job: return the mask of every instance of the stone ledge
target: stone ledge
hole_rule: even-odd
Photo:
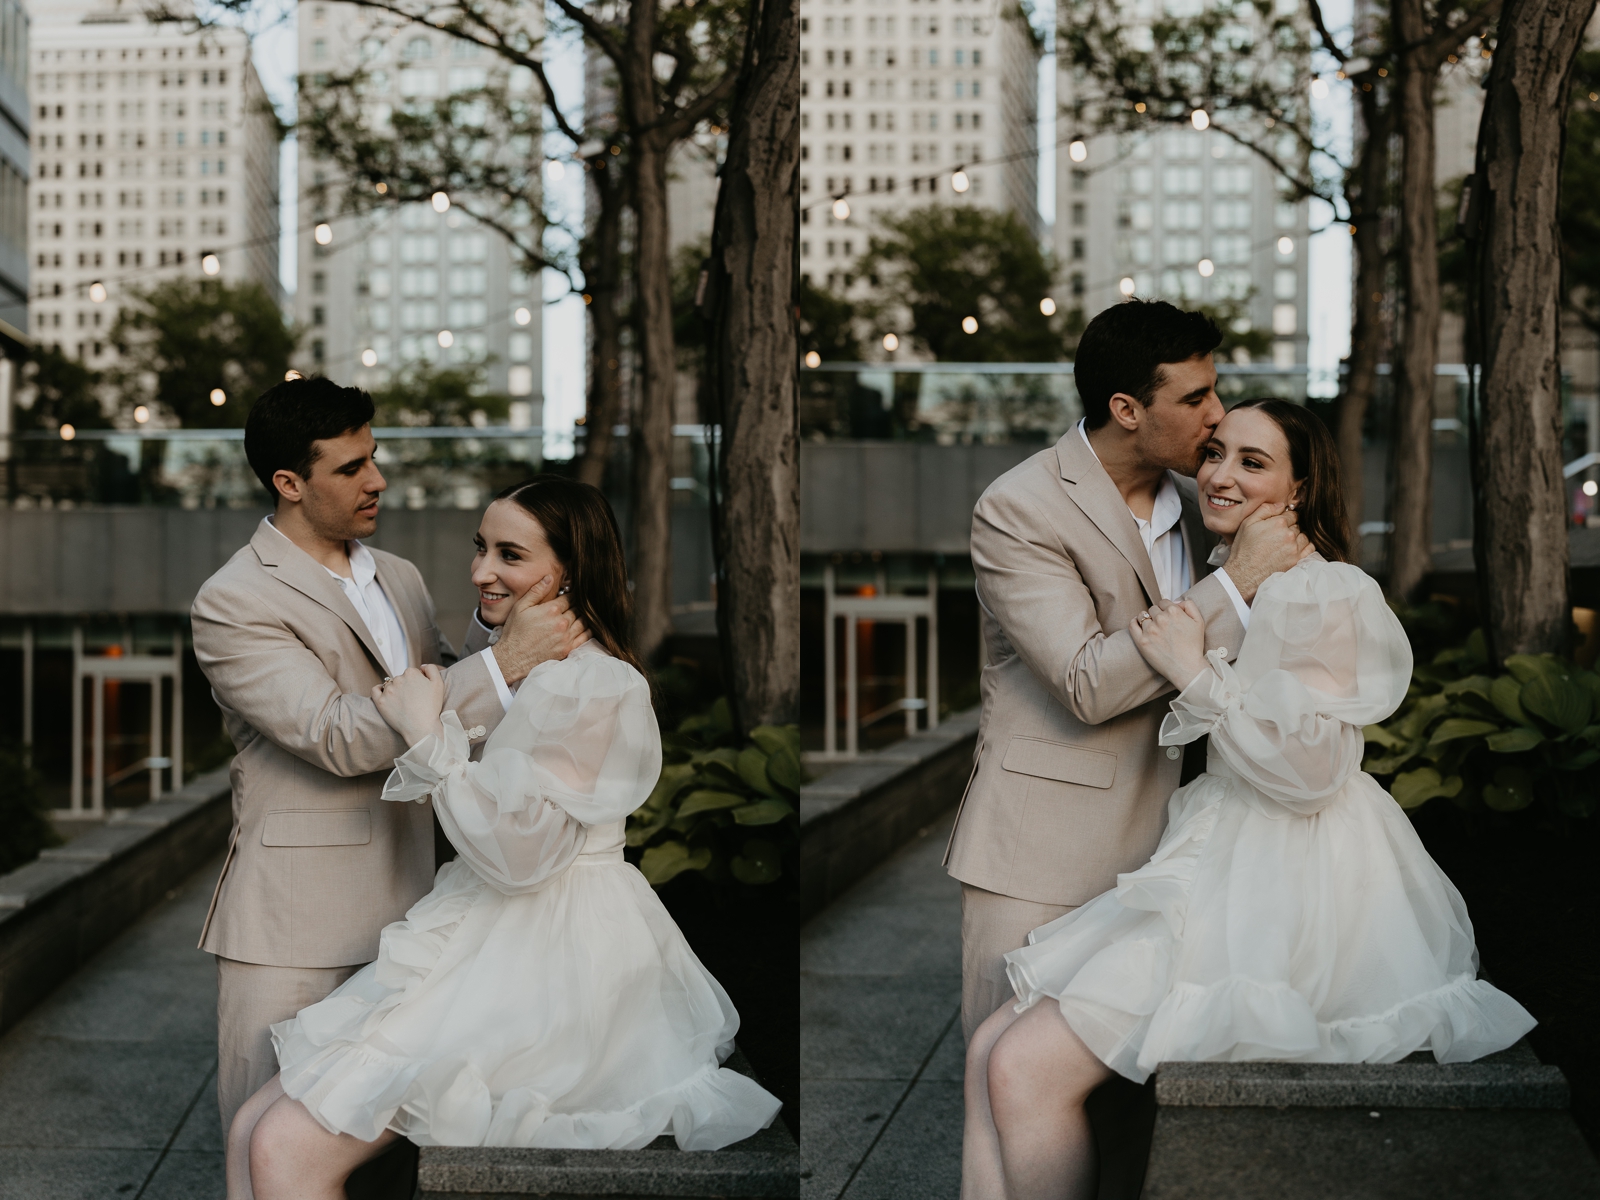
[[[1431,1059],[1385,1064],[1210,1063],[1163,1063],[1156,1077],[1156,1101],[1159,1107],[1284,1107],[1392,1109],[1399,1108],[1566,1109],[1569,1101],[1568,1083],[1559,1068],[1540,1064],[1522,1042],[1527,1061],[1488,1061],[1441,1065]]]
[[[667,1197],[691,1200],[791,1200],[799,1196],[799,1149],[779,1117],[770,1127],[743,1141],[714,1152],[681,1152],[672,1137],[662,1136],[643,1149],[630,1151],[525,1149],[498,1147],[422,1147],[419,1159],[419,1200],[520,1200],[525,1197],[561,1200],[604,1196],[616,1200],[654,1200]],[[741,1052],[736,1050],[724,1065],[747,1075],[752,1073]]]
[[[38,860],[0,877],[0,1032],[10,1027],[34,1004],[201,865],[224,848],[231,823],[230,784],[226,767],[196,779],[175,795],[84,833],[63,847],[43,852]]]
[[[980,713],[976,708],[954,715],[937,727],[856,759],[801,789],[801,917],[811,916],[958,802],[971,770]]]

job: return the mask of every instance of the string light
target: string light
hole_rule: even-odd
[[[225,392],[221,387],[211,389],[209,396],[210,403],[216,407],[222,407],[226,402],[227,397]]]
[[[371,368],[377,366],[378,357],[376,351],[371,348],[366,348],[361,355],[361,361],[364,367]]]
[[[1277,240],[1277,250],[1280,255],[1287,256],[1293,253],[1294,249],[1294,242],[1292,238],[1284,235]]]
[[[317,244],[325,246],[331,243],[333,235],[331,225],[325,222],[316,225],[314,229],[314,239]]]
[[[1207,129],[1211,123],[1209,115],[1203,108],[1196,108],[1190,115],[1190,120],[1194,129],[1198,131],[1203,131]]]
[[[899,346],[899,340],[896,334],[891,332],[884,335],[882,342],[883,348],[889,352],[893,352],[897,350]]]
[[[819,367],[822,360],[820,355],[817,351],[813,350],[807,352],[804,358],[805,367],[813,369]]]
[[[976,333],[979,327],[978,322],[975,317],[969,315],[962,319],[961,326],[963,332],[970,335]]]
[[[839,221],[847,221],[850,215],[850,208],[845,198],[841,196],[834,200],[832,207],[832,214],[835,219]]]
[[[557,160],[552,160],[546,161],[545,170],[547,178],[553,181],[558,181],[564,179],[565,169],[564,164]]]
[[[440,347],[447,349],[453,346],[455,340],[452,331],[446,329],[439,332],[437,336],[437,340]]]
[[[1083,163],[1088,155],[1088,146],[1082,138],[1074,138],[1068,145],[1068,155],[1072,162]]]
[[[133,412],[133,418],[137,424],[144,424],[148,422],[150,418],[150,413],[149,408],[143,405],[137,405]]]
[[[515,321],[518,325],[527,326],[531,321],[532,315],[529,309],[525,307],[518,307],[513,315]]]
[[[970,179],[963,169],[958,168],[952,175],[951,180],[951,184],[952,190],[958,193],[965,193],[968,189],[970,185]]]
[[[63,441],[72,441],[76,436],[76,431],[75,426],[69,423],[63,423],[59,429],[59,435]]]
[[[1131,297],[1135,294],[1136,287],[1135,280],[1131,277],[1125,276],[1119,282],[1119,291],[1126,297]]]
[[[107,290],[103,283],[96,281],[90,285],[89,292],[90,299],[95,303],[100,303],[105,301],[107,297]]]
[[[1197,267],[1198,273],[1203,277],[1208,278],[1212,276],[1215,269],[1213,261],[1208,258],[1203,258],[1198,262]]]
[[[297,370],[290,368],[285,374],[285,381],[289,381],[300,380],[304,378],[303,374]]]
[[[431,198],[431,204],[435,211],[442,214],[450,208],[451,202],[448,194],[443,191],[436,191]]]
[[[1052,316],[1056,313],[1057,309],[1056,303],[1053,298],[1046,296],[1039,301],[1039,308],[1041,313],[1047,317]]]
[[[213,253],[208,253],[203,256],[201,263],[202,270],[206,275],[213,276],[217,275],[220,271],[220,260],[217,254]]]
[[[1320,99],[1326,98],[1329,93],[1329,88],[1327,82],[1319,77],[1313,80],[1311,84],[1310,91],[1313,98]]]

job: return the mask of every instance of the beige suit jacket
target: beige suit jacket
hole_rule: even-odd
[[[996,480],[975,505],[971,542],[987,661],[982,674],[982,709],[975,765],[944,860],[955,878],[988,891],[1044,904],[1078,905],[1113,886],[1117,875],[1145,863],[1164,829],[1167,801],[1179,782],[1182,756],[1156,744],[1173,687],[1145,663],[1126,628],[1161,593],[1135,521],[1113,482],[1076,429]],[[1245,633],[1236,608],[1206,562],[1215,540],[1201,525],[1194,481],[1173,474],[1183,503],[1181,524],[1193,585],[1186,594],[1207,618],[1207,649],[1222,645],[1235,656]]]
[[[377,955],[378,933],[431,888],[435,869],[431,805],[385,803],[379,798],[384,779],[407,744],[379,715],[368,694],[387,673],[370,633],[337,583],[321,565],[263,522],[249,543],[203,585],[191,609],[195,652],[237,751],[231,770],[234,821],[228,854],[201,936],[201,949],[230,959],[274,966],[331,967],[369,962]],[[373,549],[378,579],[404,625],[411,665],[446,664],[447,708],[456,709],[464,726],[494,729],[504,714],[487,666],[477,656],[458,662],[437,628],[432,600],[415,566],[400,557]]]

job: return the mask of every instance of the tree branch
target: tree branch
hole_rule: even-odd
[[[1348,63],[1349,56],[1338,46],[1327,27],[1319,0],[1307,0],[1312,21],[1325,50],[1342,65]]]

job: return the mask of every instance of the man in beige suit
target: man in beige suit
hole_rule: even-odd
[[[356,539],[374,534],[384,481],[373,459],[372,402],[366,393],[318,378],[291,380],[270,389],[253,406],[246,429],[246,456],[276,504],[250,541],[202,587],[191,609],[195,650],[237,750],[231,769],[234,820],[230,846],[199,944],[218,959],[218,1099],[225,1131],[241,1104],[278,1071],[267,1028],[322,998],[377,954],[378,934],[431,888],[435,868],[432,806],[383,803],[379,791],[405,741],[379,716],[369,694],[385,678],[428,663],[446,665],[447,704],[480,739],[502,719],[514,685],[540,660],[561,657],[587,637],[561,598],[540,605],[531,593],[508,621],[496,646],[458,660],[436,626],[434,605],[416,567],[402,558],[365,547]]]
[[[991,484],[975,507],[971,542],[986,653],[976,762],[945,857],[949,873],[962,882],[963,1026],[966,1036],[1011,997],[1003,955],[1025,944],[1028,932],[1113,886],[1117,875],[1147,862],[1163,830],[1168,800],[1180,781],[1181,753],[1156,744],[1172,686],[1144,662],[1127,626],[1152,605],[1187,597],[1207,620],[1207,645],[1238,654],[1255,588],[1270,574],[1294,564],[1306,545],[1290,514],[1265,513],[1239,533],[1222,572],[1208,565],[1215,542],[1202,526],[1193,475],[1222,412],[1211,354],[1221,337],[1209,318],[1159,302],[1129,301],[1099,314],[1083,332],[1074,366],[1085,419],[1054,444]]]

